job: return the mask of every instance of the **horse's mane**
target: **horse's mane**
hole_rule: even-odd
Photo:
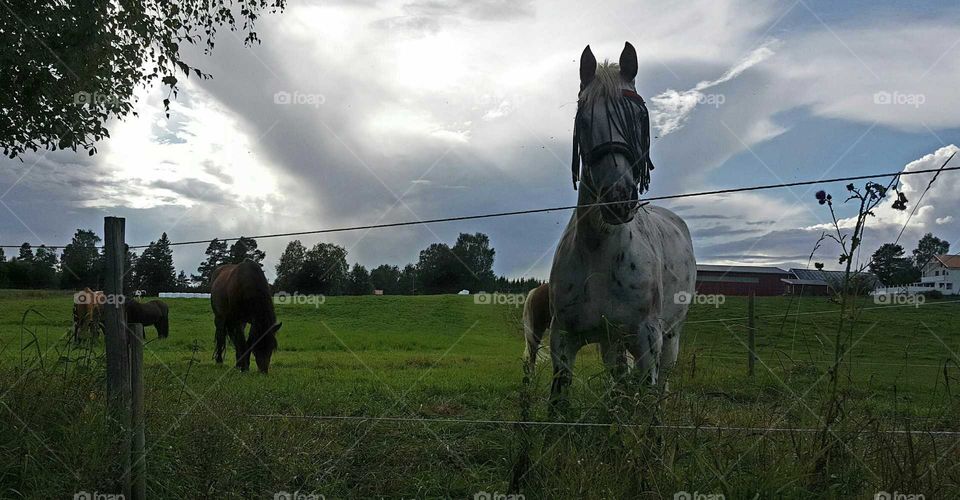
[[[620,65],[606,60],[597,66],[597,70],[594,78],[580,93],[579,98],[582,104],[587,104],[598,98],[619,96],[621,92],[623,81],[620,75]]]

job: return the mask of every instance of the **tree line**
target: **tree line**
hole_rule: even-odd
[[[348,266],[346,248],[330,243],[318,243],[308,249],[298,240],[290,241],[276,265],[275,291],[306,294],[343,295],[367,295],[379,290],[388,295],[457,293],[461,290],[521,293],[540,285],[540,281],[532,278],[512,279],[495,275],[493,268],[495,252],[487,235],[480,233],[461,233],[454,244],[434,243],[420,251],[418,261],[401,267],[384,263],[370,270],[358,263]],[[77,290],[86,287],[101,290],[104,282],[104,259],[100,247],[101,238],[91,230],[78,229],[58,257],[56,250],[42,246],[34,248],[28,243],[22,244],[16,255],[7,260],[0,247],[0,288],[43,289],[55,288]],[[169,238],[165,232],[138,254],[127,248],[125,259],[124,293],[142,290],[153,297],[160,292],[209,292],[212,272],[221,265],[251,260],[261,265],[266,256],[253,238],[241,237],[232,243],[217,239],[211,241],[195,274],[187,275],[183,270],[176,272]]]
[[[883,283],[887,286],[901,286],[919,282],[921,278],[923,267],[935,256],[949,253],[950,243],[937,237],[930,233],[926,233],[920,240],[910,256],[906,256],[904,248],[899,244],[887,243],[880,246],[873,254],[870,265],[871,272]]]

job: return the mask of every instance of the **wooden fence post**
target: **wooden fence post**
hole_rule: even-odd
[[[749,291],[748,304],[748,376],[753,377],[755,372],[755,363],[756,359],[755,348],[755,336],[756,332],[755,319],[755,294],[754,290]]]
[[[130,379],[131,383],[131,419],[133,436],[132,443],[132,466],[131,470],[132,494],[131,499],[136,500],[144,500],[146,488],[145,441],[144,398],[143,379],[143,349],[145,336],[142,323],[129,324]]]
[[[105,304],[103,304],[106,360],[106,388],[108,421],[112,432],[118,432],[120,437],[117,449],[122,470],[120,489],[125,498],[131,498],[131,489],[130,476],[132,442],[130,356],[128,336],[124,307],[123,285],[125,248],[124,219],[116,217],[106,217],[104,223],[104,239],[105,281],[104,286]]]

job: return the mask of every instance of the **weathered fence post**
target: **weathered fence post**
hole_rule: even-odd
[[[755,363],[756,359],[755,348],[755,336],[756,332],[755,319],[755,292],[751,290],[748,297],[748,376],[753,377],[755,372]]]
[[[132,500],[141,500],[145,499],[146,483],[144,402],[143,373],[142,365],[143,361],[144,332],[142,323],[128,324],[128,331],[130,362],[131,397],[131,417],[133,437],[132,444],[132,466],[131,470]]]
[[[118,431],[120,438],[117,447],[119,461],[122,465],[122,474],[120,487],[125,498],[131,498],[130,468],[131,464],[131,399],[130,352],[124,307],[123,287],[125,246],[124,218],[106,217],[104,223],[104,249],[105,271],[104,296],[106,300],[103,305],[106,360],[106,388],[108,421],[112,431]]]

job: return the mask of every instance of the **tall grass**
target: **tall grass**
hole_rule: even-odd
[[[430,422],[431,418],[547,421],[551,367],[545,362],[525,378],[518,309],[475,306],[468,297],[414,297],[383,302],[364,297],[331,299],[328,309],[280,308],[287,331],[270,376],[243,373],[212,364],[208,305],[184,300],[172,303],[172,338],[150,343],[146,352],[148,492],[158,498],[272,498],[277,491],[316,492],[331,497],[471,497],[478,492],[522,493],[528,498],[671,498],[680,491],[740,497],[827,498],[872,497],[876,491],[921,492],[929,498],[954,497],[959,492],[957,438],[928,431],[958,429],[960,367],[947,360],[951,351],[907,327],[922,320],[940,329],[951,350],[957,348],[958,309],[947,301],[930,301],[924,310],[873,310],[854,298],[861,312],[847,323],[859,337],[875,322],[885,320],[846,358],[842,412],[830,427],[831,450],[826,461],[821,433],[764,429],[822,429],[821,402],[830,395],[828,383],[835,356],[832,338],[838,306],[817,298],[763,300],[757,323],[758,375],[746,378],[744,302],[728,297],[727,309],[692,308],[678,366],[668,375],[669,391],[629,379],[616,386],[593,347],[585,348],[577,362],[568,421],[612,423],[604,427]],[[106,457],[110,443],[104,416],[102,347],[68,342],[69,298],[7,299],[0,308],[0,338],[6,346],[0,361],[0,498],[64,497],[81,490],[108,492],[117,472]],[[336,421],[295,417],[311,415],[400,416],[426,419],[422,422]],[[260,418],[254,414],[287,414],[291,417]]]

